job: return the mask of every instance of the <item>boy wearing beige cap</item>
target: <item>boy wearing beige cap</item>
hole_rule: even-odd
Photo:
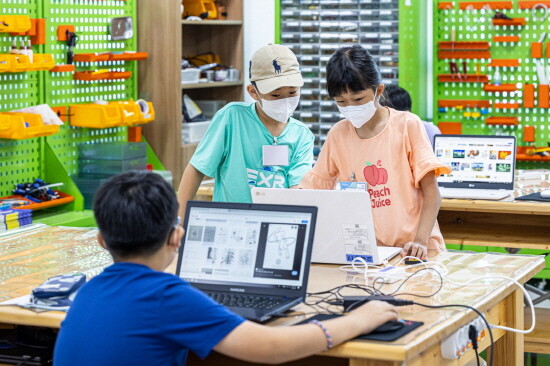
[[[178,198],[180,205],[180,216],[184,214],[187,201],[193,198],[204,176],[215,177],[214,201],[238,202],[251,203],[250,189],[254,187],[289,188],[299,184],[303,175],[311,169],[313,161],[313,149],[314,137],[309,128],[291,116],[299,102],[300,88],[304,83],[296,57],[290,49],[281,45],[270,44],[256,51],[250,62],[250,75],[251,85],[247,85],[247,91],[256,102],[250,104],[241,102],[228,104],[213,117],[211,124],[184,172],[178,192]]]

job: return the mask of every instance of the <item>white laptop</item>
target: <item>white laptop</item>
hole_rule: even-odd
[[[252,199],[254,203],[286,204],[312,206],[318,206],[317,224],[315,230],[312,258],[312,263],[349,264],[353,258],[346,251],[346,243],[353,246],[354,242],[361,246],[366,239],[367,255],[361,256],[370,264],[380,264],[392,258],[400,252],[401,248],[397,247],[377,247],[371,207],[370,193],[364,191],[315,190],[262,188],[254,187],[252,191]]]
[[[452,169],[452,173],[438,177],[438,184],[443,198],[473,199],[499,200],[510,196],[513,192],[516,155],[516,140],[514,136],[455,135],[435,135],[434,152],[438,158]]]

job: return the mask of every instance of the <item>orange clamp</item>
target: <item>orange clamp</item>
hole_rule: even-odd
[[[519,60],[517,59],[494,59],[486,66],[495,67],[519,67]]]
[[[488,82],[488,76],[486,75],[475,75],[455,74],[447,75],[449,74],[445,75],[438,75],[438,81],[441,82],[462,82],[475,83],[477,82],[484,83]]]
[[[505,84],[497,85],[491,84],[488,84],[484,85],[483,90],[487,92],[512,92],[517,90],[516,84]]]
[[[489,42],[477,41],[462,41],[456,42],[448,41],[438,42],[438,48],[441,50],[489,50],[490,46]]]
[[[531,44],[531,57],[534,58],[542,58],[543,53],[542,48],[543,44],[540,42],[534,42],[532,43]]]
[[[491,105],[491,101],[487,100],[438,100],[438,107],[447,108],[455,107],[460,106],[467,108],[489,108]]]
[[[520,37],[518,36],[494,36],[493,38],[493,42],[518,42],[520,41]]]
[[[58,41],[65,42],[68,40],[67,36],[67,32],[75,33],[76,29],[74,25],[59,25],[57,31],[57,35]]]
[[[462,124],[459,122],[439,122],[437,126],[443,134],[462,134]]]
[[[494,106],[495,109],[519,109],[520,105],[519,103],[495,103]]]
[[[535,142],[535,127],[533,126],[525,126],[523,132],[523,141],[526,142]]]
[[[515,125],[519,124],[519,121],[517,117],[488,117],[486,120],[486,124],[489,125]]]
[[[496,19],[492,18],[492,24],[496,26],[522,26],[526,25],[526,19],[524,18],[501,19]]]
[[[550,99],[549,91],[550,93],[549,86],[550,85],[546,85],[542,84],[544,85],[539,85],[539,107],[542,108],[550,108],[550,102],[549,97]]]
[[[535,86],[532,84],[526,84],[524,85],[523,98],[523,104],[524,108],[534,108],[535,104]]]
[[[472,9],[480,10],[484,8],[485,6],[489,6],[492,10],[501,9],[512,9],[513,7],[512,1],[484,1],[478,2],[468,1],[464,1],[460,3],[460,9],[465,10],[469,8],[474,8]]]
[[[550,1],[546,0],[538,0],[534,1],[530,0],[531,1],[519,1],[519,8],[522,9],[531,9],[536,5],[540,4],[545,5],[548,7],[550,7]]]

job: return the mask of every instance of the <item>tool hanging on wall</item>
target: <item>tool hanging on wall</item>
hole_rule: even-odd
[[[66,34],[67,36],[67,44],[68,48],[67,55],[67,64],[69,65],[73,64],[74,52],[74,48],[77,45],[79,38],[77,34],[69,31],[67,30]]]

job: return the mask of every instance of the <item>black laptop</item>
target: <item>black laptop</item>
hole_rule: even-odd
[[[176,274],[244,318],[255,321],[262,322],[293,307],[303,301],[306,293],[317,211],[317,207],[284,205],[250,204],[188,201],[184,225],[186,232],[182,241]]]

